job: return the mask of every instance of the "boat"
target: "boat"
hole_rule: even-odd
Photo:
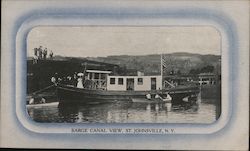
[[[66,85],[58,84],[57,87],[57,93],[60,103],[79,103],[100,102],[109,102],[122,101],[143,102],[171,102],[173,106],[185,102],[183,101],[192,103],[196,101],[197,95],[199,93],[199,89],[196,87],[178,87],[162,91],[163,90],[147,91],[129,91],[99,90],[91,89],[79,88]],[[149,94],[153,96],[158,95],[158,94],[162,95],[166,94],[166,92],[170,95],[171,99],[172,100],[166,99],[155,99],[155,98],[150,100],[146,99],[146,95]]]
[[[146,76],[139,71],[136,76],[125,75],[116,75],[112,74],[112,71],[96,70],[87,69],[86,65],[84,71],[78,79],[77,78],[78,82],[83,82],[82,84],[70,85],[68,81],[67,84],[59,83],[55,83],[57,90],[57,96],[59,100],[60,104],[70,104],[74,103],[79,104],[79,103],[100,102],[128,101],[132,101],[133,102],[137,101],[162,102],[171,102],[173,106],[180,104],[184,102],[192,103],[196,102],[199,91],[198,86],[174,86],[168,82],[164,81],[163,74],[159,75],[154,75]],[[166,83],[170,85],[170,87],[165,87]],[[149,95],[154,99],[149,99],[148,96]],[[163,99],[156,98],[156,96],[159,96]]]

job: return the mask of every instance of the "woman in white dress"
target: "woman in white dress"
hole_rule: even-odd
[[[83,88],[83,78],[81,76],[76,80],[78,81],[77,86],[77,88]]]

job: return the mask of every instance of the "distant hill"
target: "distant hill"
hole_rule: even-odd
[[[222,56],[216,55],[204,55],[188,53],[173,53],[169,54],[164,54],[164,57],[166,61],[167,67],[167,72],[171,71],[169,70],[174,70],[175,72],[179,72],[182,74],[187,74],[189,73],[191,69],[199,69],[208,66],[213,66],[215,69],[221,57]],[[144,72],[146,74],[159,74],[160,72],[161,56],[160,54],[153,54],[151,55],[134,56],[124,55],[117,56],[99,57],[89,57],[86,59],[97,61],[109,63],[116,64],[122,67],[126,67],[128,69],[136,69],[136,70]]]
[[[208,66],[212,66],[216,69],[220,64],[219,60],[221,59],[221,56],[217,55],[204,55],[198,54],[188,53],[182,52],[184,53],[178,53],[164,54],[165,61],[167,65],[166,73],[167,72],[173,71],[176,73],[185,74],[189,74],[191,70],[196,70],[200,69],[205,68]],[[147,75],[158,74],[160,74],[161,55],[159,54],[152,54],[150,55],[136,55],[138,56],[126,55],[111,56],[103,57],[80,57],[77,59],[86,59],[101,62],[109,63],[118,65],[123,68],[136,70],[139,71],[143,72]],[[57,55],[55,57],[54,55],[54,60],[67,60],[73,58],[71,57],[65,57]]]

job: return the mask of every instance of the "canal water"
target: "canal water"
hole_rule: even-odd
[[[105,103],[100,103],[80,105],[72,105],[60,107],[56,106],[58,105],[44,106],[28,107],[27,109],[30,116],[33,120],[37,122],[48,123],[65,123],[63,122],[72,123],[213,123],[216,119],[216,106],[211,103],[204,103],[202,102],[189,108],[179,107],[172,107],[170,103],[149,103],[124,102],[119,102]],[[216,102],[212,100],[207,102]]]

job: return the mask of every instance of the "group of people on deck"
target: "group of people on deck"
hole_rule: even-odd
[[[41,46],[38,47],[40,48],[34,48],[33,65],[34,64],[38,63],[38,60],[46,60],[48,57],[47,58],[48,53],[48,49],[46,48],[42,49],[44,48]],[[50,59],[53,59],[53,55],[54,55],[52,51],[53,50],[50,50],[49,57]]]
[[[62,78],[59,77],[58,73],[54,73],[56,74],[51,78],[51,82],[56,84],[59,83],[72,86],[79,88],[93,88],[93,84],[94,85],[91,81],[92,80],[89,80],[85,79],[85,77],[83,73],[79,73],[75,72],[72,77],[69,75]]]

